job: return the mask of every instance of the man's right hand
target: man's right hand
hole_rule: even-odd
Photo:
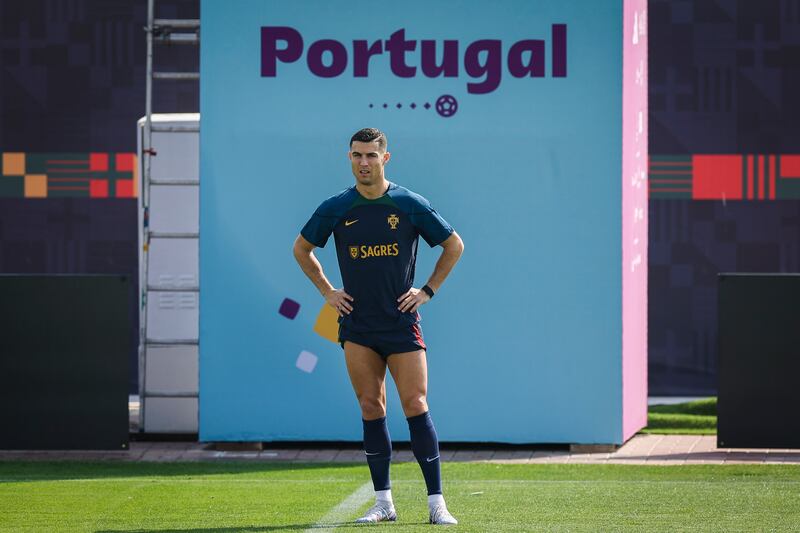
[[[353,297],[348,294],[342,289],[331,289],[325,294],[325,298],[328,304],[336,310],[340,317],[342,317],[352,312],[353,308],[350,302],[354,301]]]

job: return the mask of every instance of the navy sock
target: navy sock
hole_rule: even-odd
[[[407,419],[409,426],[412,451],[420,466],[426,483],[429,495],[442,493],[438,439],[429,411]]]
[[[386,416],[378,419],[368,421],[363,419],[364,448],[373,483],[375,491],[386,490],[391,486],[389,477],[391,457],[391,441],[386,422]]]

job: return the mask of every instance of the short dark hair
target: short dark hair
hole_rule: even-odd
[[[385,150],[387,145],[387,139],[384,133],[376,128],[364,128],[354,133],[350,140],[350,147],[354,141],[365,142],[371,142],[376,141],[380,149]]]

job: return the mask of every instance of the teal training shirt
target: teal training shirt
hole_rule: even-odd
[[[338,320],[341,325],[352,331],[365,332],[398,329],[419,322],[419,313],[399,312],[397,298],[413,286],[419,235],[432,247],[440,244],[452,234],[453,228],[435,211],[423,196],[390,182],[385,195],[373,200],[366,199],[353,186],[328,199],[321,204],[300,232],[303,237],[317,247],[324,247],[333,232],[338,260],[345,291],[354,298],[353,311]]]

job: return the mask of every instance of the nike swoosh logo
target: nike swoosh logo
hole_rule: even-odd
[[[431,462],[439,458],[440,457],[438,454],[437,456],[430,458],[426,458],[427,463],[428,462]]]
[[[357,220],[349,221],[345,221],[345,226],[349,226],[356,223],[360,219],[355,219]]]
[[[365,450],[365,454],[369,456],[370,455],[376,455],[380,454],[380,452],[376,452],[374,453],[366,452]]]

